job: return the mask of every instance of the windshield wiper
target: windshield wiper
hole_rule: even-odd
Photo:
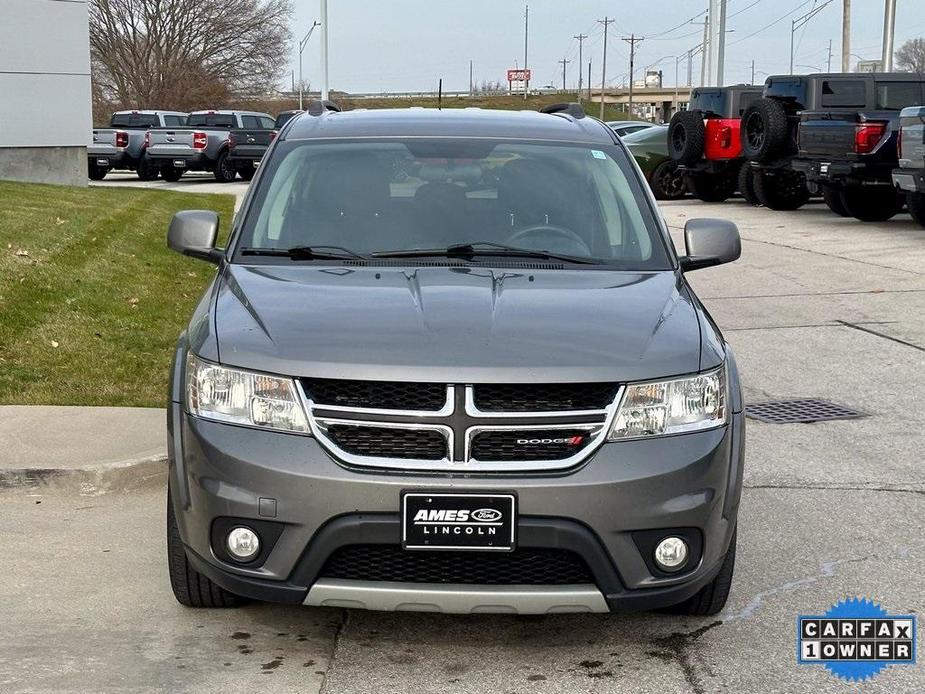
[[[307,245],[288,248],[272,248],[246,247],[240,250],[241,255],[287,257],[297,260],[337,260],[352,259],[367,260],[367,257],[349,249],[340,246],[324,245],[307,246]]]
[[[462,244],[456,244],[440,249],[412,249],[374,252],[370,256],[378,258],[450,257],[455,258],[472,258],[478,256],[534,258],[548,260],[556,260],[573,263],[586,264],[602,264],[598,259],[555,253],[547,251],[520,248],[492,242],[481,241]]]

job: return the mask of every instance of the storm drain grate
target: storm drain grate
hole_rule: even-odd
[[[817,399],[796,399],[794,400],[773,401],[750,404],[746,406],[746,415],[750,418],[760,421],[774,424],[797,423],[810,423],[823,421],[861,418],[869,415],[835,403]]]

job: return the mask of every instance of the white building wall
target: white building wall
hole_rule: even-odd
[[[0,0],[0,178],[22,178],[22,172],[37,169],[29,180],[43,180],[51,182],[72,182],[76,159],[83,157],[83,177],[85,183],[85,158],[92,127],[88,15],[88,0]],[[29,156],[36,166],[29,166]]]

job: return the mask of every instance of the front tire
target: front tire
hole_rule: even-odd
[[[141,156],[137,166],[136,173],[140,181],[151,181],[156,180],[159,174],[159,170],[157,166],[145,151]]]
[[[913,192],[907,193],[907,204],[908,210],[914,220],[920,225],[925,227],[925,193]]]
[[[688,189],[694,197],[705,202],[723,202],[734,194],[737,182],[735,176],[727,174],[713,174],[705,172],[697,172],[687,175],[687,183]]]
[[[248,167],[245,167],[238,170],[238,173],[244,181],[251,181],[256,173],[256,169],[254,169],[252,165]]]
[[[860,186],[850,186],[841,190],[841,201],[849,216],[864,222],[881,222],[889,220],[900,211],[902,204],[901,198],[891,186],[864,187]]]
[[[676,614],[696,616],[709,616],[717,614],[723,609],[727,601],[730,591],[734,573],[737,537],[737,529],[733,535],[722,565],[716,577],[701,589],[693,596],[685,601],[676,605],[668,607],[665,611]]]
[[[738,188],[740,193],[748,204],[754,206],[760,206],[761,203],[757,196],[755,189],[755,184],[756,172],[747,162],[741,166],[738,177]]]
[[[771,210],[782,211],[796,210],[806,204],[810,198],[810,194],[806,184],[805,176],[801,172],[785,169],[757,172],[755,176],[755,193],[760,203]]]
[[[93,164],[88,164],[88,175],[89,179],[95,181],[99,181],[103,180],[108,172],[108,169],[103,167],[99,167]]]
[[[228,150],[224,150],[219,156],[214,168],[214,175],[217,182],[224,183],[229,183],[234,181],[238,172],[230,160]]]
[[[678,169],[677,162],[666,160],[658,165],[651,174],[650,185],[656,200],[674,200],[683,198],[686,193],[686,186],[684,173]]]
[[[832,212],[842,217],[846,217],[850,216],[842,201],[840,189],[833,186],[823,186],[823,198],[825,203]]]
[[[221,608],[238,606],[245,600],[225,590],[194,569],[189,562],[180,536],[172,503],[171,493],[168,486],[167,503],[167,554],[170,583],[175,597],[179,603],[187,607],[202,608]]]
[[[164,180],[168,182],[177,182],[183,175],[184,171],[168,164],[161,169],[161,175]]]

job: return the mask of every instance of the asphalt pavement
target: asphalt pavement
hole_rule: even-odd
[[[845,421],[776,425],[749,420],[745,485],[740,516],[737,571],[727,609],[715,618],[683,618],[662,614],[527,617],[401,614],[259,605],[224,611],[186,610],[169,593],[164,552],[164,488],[158,483],[131,492],[76,494],[49,487],[0,490],[0,525],[10,560],[0,576],[0,692],[250,692],[256,690],[351,694],[441,692],[925,692],[925,665],[892,666],[867,683],[849,686],[820,666],[796,664],[795,619],[801,614],[825,612],[835,601],[852,596],[871,597],[892,613],[923,613],[925,478],[921,462],[925,430],[925,232],[904,214],[884,224],[864,224],[835,216],[818,203],[788,214],[752,208],[737,200],[718,205],[686,201],[664,204],[663,212],[679,244],[684,220],[698,216],[728,217],[740,224],[744,255],[737,264],[694,272],[690,279],[736,352],[748,402],[790,398],[822,398],[856,409],[867,416]]]

